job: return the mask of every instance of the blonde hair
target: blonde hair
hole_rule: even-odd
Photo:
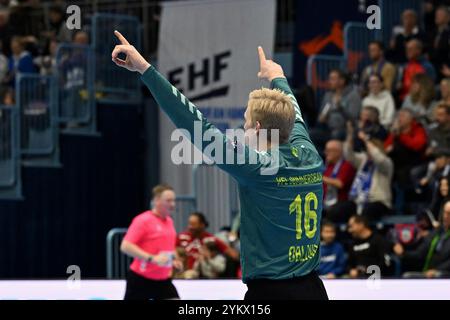
[[[295,119],[295,112],[294,107],[290,98],[280,90],[276,89],[271,89],[263,88],[252,91],[249,95],[249,99],[248,106],[252,123],[253,126],[257,121],[261,123],[261,128],[268,130],[267,135],[270,142],[271,138],[271,129],[279,129],[279,143],[281,144],[287,142],[293,127]]]
[[[175,190],[169,185],[165,184],[160,184],[156,186],[152,189],[152,195],[153,199],[161,196],[163,192],[168,190],[173,191]]]

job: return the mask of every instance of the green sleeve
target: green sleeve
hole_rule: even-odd
[[[292,101],[295,111],[296,116],[295,117],[295,121],[293,129],[290,138],[290,144],[295,145],[307,143],[313,145],[309,135],[307,127],[303,119],[299,105],[288,83],[286,78],[274,78],[271,83],[271,88],[280,90],[290,97]]]
[[[268,161],[266,153],[261,153],[244,145],[236,145],[233,139],[228,137],[221,132],[206,119],[197,107],[172,85],[151,65],[143,74],[141,78],[152,94],[157,103],[168,116],[178,129],[183,129],[184,133],[199,150],[203,153],[207,150],[211,151],[212,145],[217,146],[216,151],[208,154],[217,155],[217,159],[223,159],[214,163],[233,176],[241,183],[246,183],[249,177],[253,177],[259,173],[262,166]],[[212,138],[208,141],[199,137],[194,137],[194,128],[198,131],[200,126],[204,135],[207,130],[211,134]],[[224,157],[219,157],[221,152]],[[225,161],[228,159],[234,159],[231,161]]]

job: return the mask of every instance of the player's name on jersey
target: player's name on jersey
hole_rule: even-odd
[[[278,176],[275,178],[275,182],[276,182],[278,186],[289,186],[304,185],[322,183],[322,173],[311,173],[306,175],[294,176],[286,177],[282,176]]]
[[[311,259],[317,254],[319,246],[316,244],[312,244],[308,245],[296,246],[291,246],[289,249],[288,255],[289,259],[289,262],[304,262]]]

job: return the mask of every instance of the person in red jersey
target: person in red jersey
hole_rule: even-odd
[[[208,223],[204,215],[199,212],[192,212],[188,221],[188,228],[177,236],[176,246],[185,249],[187,256],[187,265],[189,269],[192,269],[200,254],[202,246],[209,241],[214,242],[219,252],[235,260],[239,260],[239,253],[224,242],[216,237],[212,234],[207,232]]]

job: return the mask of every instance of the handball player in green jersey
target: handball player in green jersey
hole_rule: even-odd
[[[145,60],[141,55],[119,32],[114,31],[121,44],[116,46],[112,53],[112,59],[118,66],[141,73],[141,78],[152,94],[158,104],[176,126],[186,131],[194,144],[194,128],[200,124],[203,132],[212,131],[219,141],[227,160],[231,159],[234,161],[215,161],[217,166],[232,176],[238,183],[241,208],[241,255],[242,277],[248,288],[245,299],[328,299],[323,283],[316,272],[320,259],[320,227],[323,193],[322,180],[323,162],[310,138],[298,104],[293,95],[280,65],[266,58],[262,48],[258,47],[260,69],[258,76],[269,81],[272,89],[264,88],[251,91],[244,119],[245,139],[241,144],[223,134],[204,118],[200,111]],[[267,136],[267,142],[253,145],[244,142],[253,141],[255,137],[260,138],[263,134]],[[208,143],[202,141],[199,145],[197,140],[196,146],[204,153]],[[127,58],[119,59],[118,54],[124,54]]]

